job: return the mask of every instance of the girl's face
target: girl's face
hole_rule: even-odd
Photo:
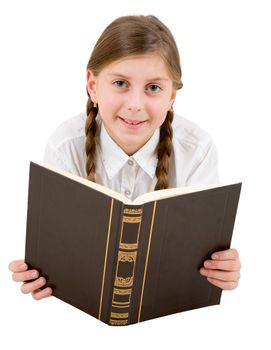
[[[98,104],[99,112],[107,131],[110,136],[123,150],[126,154],[131,155],[141,148],[151,137],[156,129],[160,127],[164,121],[168,112],[171,108],[175,98],[176,92],[163,60],[157,55],[145,55],[135,56],[119,60],[112,63],[107,66],[95,77],[91,71],[87,71],[87,88],[93,102]]]

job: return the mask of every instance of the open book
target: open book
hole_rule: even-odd
[[[215,251],[229,248],[233,230],[241,187],[240,183],[228,185],[178,188],[151,192],[138,197],[135,201],[131,201],[124,196],[114,191],[56,168],[41,166],[31,162],[30,167],[26,241],[25,259],[30,267],[38,269],[54,290],[53,295],[110,325],[126,325],[178,312],[220,303],[221,290],[208,282],[198,271],[203,262]]]

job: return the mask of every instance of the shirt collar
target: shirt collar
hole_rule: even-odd
[[[139,165],[152,179],[154,178],[158,160],[157,155],[156,148],[159,142],[160,132],[160,128],[156,129],[153,135],[144,146],[137,151],[133,156],[133,157]]]
[[[126,163],[130,159],[134,159],[143,170],[152,178],[154,178],[157,164],[156,147],[159,141],[159,136],[160,132],[158,127],[155,131],[153,135],[144,146],[140,149],[132,156],[128,156],[112,139],[109,135],[103,123],[101,122],[100,136],[101,158],[103,164],[108,176],[110,179],[115,176]]]

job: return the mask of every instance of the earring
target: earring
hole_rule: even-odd
[[[97,108],[97,103],[95,101],[93,104],[94,109],[95,108]]]

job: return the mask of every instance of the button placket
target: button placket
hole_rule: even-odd
[[[125,196],[130,198],[134,190],[135,178],[136,175],[135,170],[135,164],[134,160],[130,159],[129,159],[126,164],[123,168],[123,176],[122,191],[125,195]]]

